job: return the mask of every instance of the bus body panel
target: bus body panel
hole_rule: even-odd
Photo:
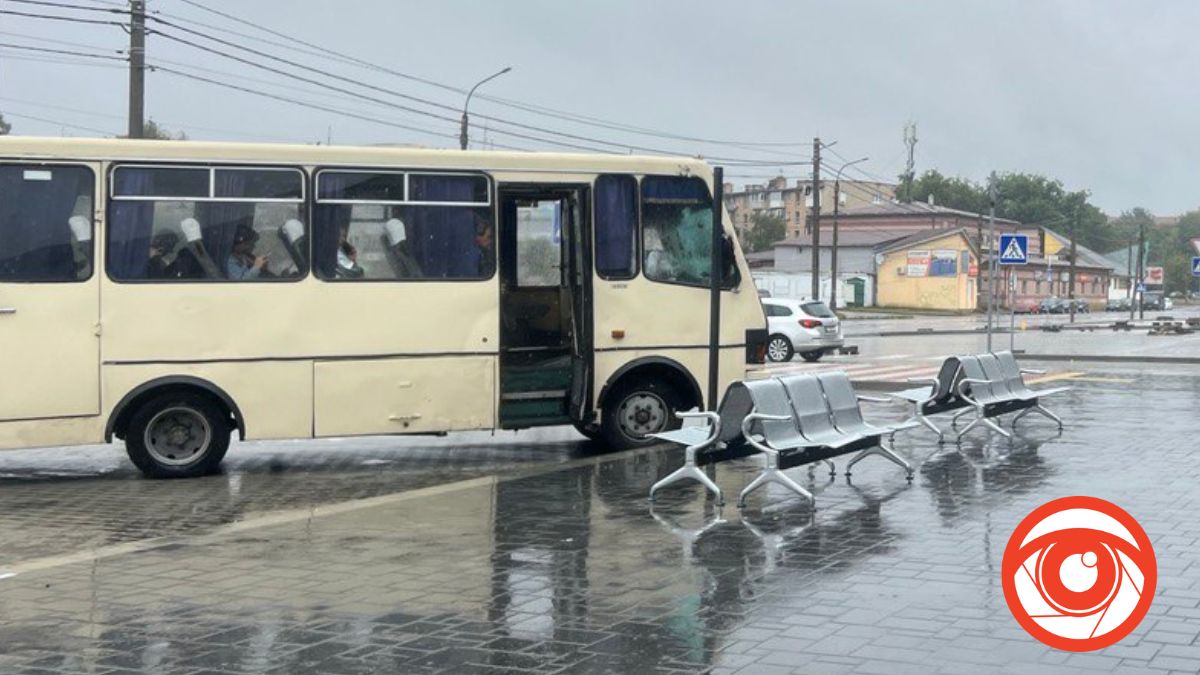
[[[103,370],[105,412],[101,429],[115,411],[116,406],[131,392],[146,383],[175,376],[190,376],[211,384],[228,394],[238,407],[246,424],[246,438],[255,440],[311,437],[313,426],[313,363],[308,360],[234,361],[203,363],[162,363],[127,365],[104,365]]]
[[[91,416],[15,421],[0,421],[0,450],[56,446],[65,446],[98,443],[103,441],[104,417],[93,415]]]
[[[287,358],[372,357],[495,352],[498,328],[497,285],[495,280],[464,282],[326,282],[311,277],[299,282],[243,283],[104,283],[105,364]]]
[[[337,436],[452,431],[494,428],[495,374],[495,358],[491,356],[321,361],[314,363],[314,383],[315,435],[320,436]]]

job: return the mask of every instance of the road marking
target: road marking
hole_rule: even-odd
[[[1063,372],[1037,377],[1026,382],[1029,384],[1035,384],[1065,380],[1071,380],[1083,378],[1087,373],[1081,372]]]

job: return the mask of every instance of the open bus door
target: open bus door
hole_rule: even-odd
[[[589,384],[592,353],[587,187],[574,185],[502,184],[499,189],[500,219],[499,235],[500,291],[500,393],[499,418],[502,429],[573,423],[583,418],[589,408]]]

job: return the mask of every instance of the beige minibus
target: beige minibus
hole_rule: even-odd
[[[314,438],[385,434],[423,434],[567,424],[616,448],[646,444],[647,435],[679,424],[673,412],[713,403],[707,400],[710,283],[713,248],[713,170],[701,160],[682,158],[129,140],[49,139],[0,136],[0,448],[59,446],[123,439],[131,460],[148,476],[199,476],[219,466],[234,432],[242,439]],[[721,251],[720,391],[765,353],[765,318],[745,260],[727,223]]]

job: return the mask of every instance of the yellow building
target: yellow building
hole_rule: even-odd
[[[952,311],[974,311],[977,305],[977,287],[979,260],[978,252],[971,243],[964,227],[951,230],[939,229],[922,232],[879,245],[876,249],[877,275],[877,305],[881,307],[907,308]]]

